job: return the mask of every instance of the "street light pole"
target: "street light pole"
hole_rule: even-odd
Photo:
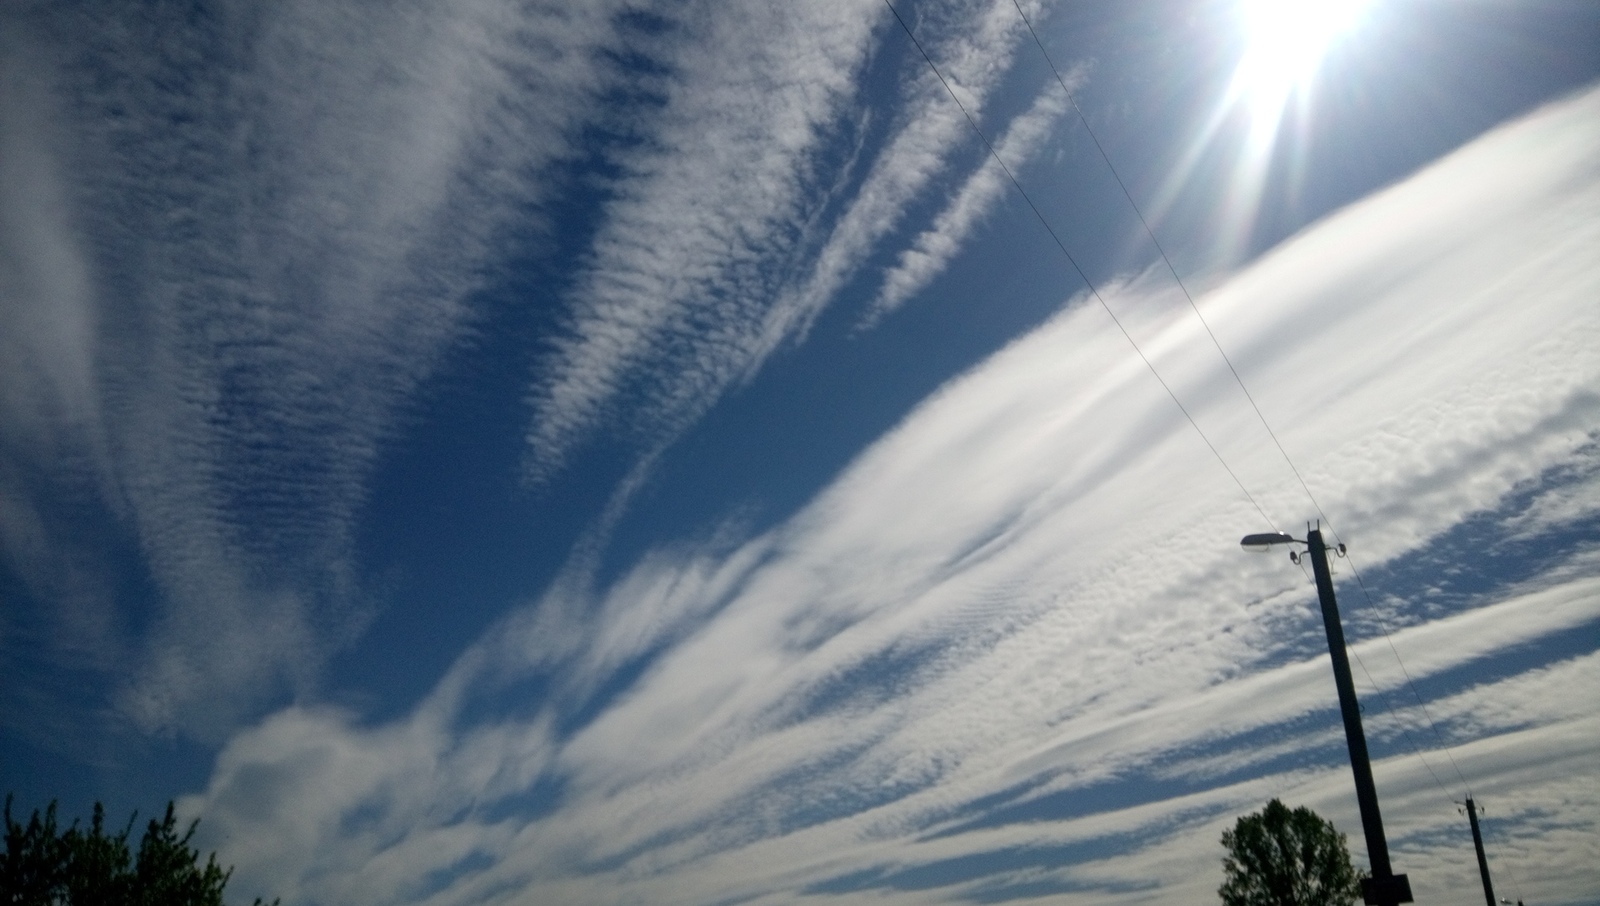
[[[1307,543],[1315,577],[1337,689],[1371,869],[1371,877],[1363,882],[1363,896],[1365,903],[1375,906],[1392,906],[1413,901],[1407,876],[1393,874],[1391,865],[1357,699],[1355,693],[1325,545],[1320,529],[1308,531]]]
[[[1493,891],[1491,879],[1478,821],[1478,808],[1469,795],[1465,801],[1465,809],[1468,815],[1484,892],[1488,906],[1497,906]]]
[[[1363,901],[1370,906],[1396,906],[1413,901],[1407,875],[1392,873],[1358,702],[1355,695],[1342,627],[1327,558],[1327,549],[1319,529],[1310,530],[1304,542],[1282,533],[1251,535],[1243,539],[1242,544],[1247,550],[1263,550],[1280,543],[1304,543],[1311,558],[1333,668],[1371,869],[1371,876],[1362,882]]]

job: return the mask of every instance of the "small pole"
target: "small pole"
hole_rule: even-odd
[[[1470,795],[1465,801],[1465,807],[1469,820],[1486,900],[1487,906],[1496,906],[1489,869],[1481,836],[1476,807]]]
[[[1340,704],[1371,868],[1371,877],[1363,882],[1363,900],[1371,906],[1395,906],[1413,901],[1407,875],[1394,875],[1391,866],[1357,700],[1355,693],[1325,545],[1319,528],[1308,532],[1307,541],[1312,562]]]

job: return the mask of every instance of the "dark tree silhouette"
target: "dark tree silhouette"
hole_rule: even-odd
[[[42,813],[36,808],[25,826],[11,817],[12,796],[5,803],[5,851],[0,857],[0,905],[11,906],[225,906],[222,894],[232,870],[221,869],[213,852],[202,866],[198,851],[189,845],[199,821],[192,822],[180,836],[173,805],[169,803],[163,820],[149,820],[136,853],[128,844],[135,817],[118,833],[106,832],[103,807],[97,802],[87,830],[75,821],[63,831],[58,825],[54,801]]]
[[[1301,807],[1291,810],[1275,797],[1261,812],[1239,817],[1234,828],[1223,833],[1221,843],[1229,851],[1223,862],[1225,880],[1218,892],[1225,906],[1348,906],[1360,897],[1360,876],[1351,864],[1344,835],[1310,809]]]

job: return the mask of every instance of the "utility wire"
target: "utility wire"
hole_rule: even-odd
[[[1308,484],[1274,431],[1194,299],[1091,126],[1073,91],[1068,86],[1018,0],[1013,0],[1013,4],[1059,85],[1063,90],[1104,162],[1158,253],[1264,428],[1322,520],[1339,541],[1338,533],[1315,497]],[[1458,777],[1471,796],[1471,789],[1426,707],[1392,640],[1386,624],[1383,620],[1354,563],[1347,554],[1346,558],[1362,593],[1405,677],[1406,682]],[[1439,778],[1413,743],[1419,757],[1437,782]]]
[[[1423,754],[1404,722],[1399,722],[1398,725],[1406,741],[1435,782],[1448,801],[1457,801]],[[1396,714],[1396,709],[1391,707],[1387,697],[1372,676],[1357,652],[1347,648],[1348,652],[1356,661],[1365,676],[1374,693],[1376,693],[1386,710]]]
[[[964,116],[985,147],[1031,210],[1088,289],[1194,429],[1237,486],[1270,527],[1277,530],[1275,523],[1229,465],[1126,328],[1107,303],[1099,291],[999,154],[933,61],[908,24],[890,0],[883,0]]]
[[[1035,215],[1055,242],[1060,250],[1066,257],[1069,262],[1102,307],[1112,319],[1155,377],[1192,425],[1199,434],[1218,461],[1228,473],[1241,490],[1267,522],[1276,530],[1276,526],[1255,499],[1245,487],[1242,482],[1222,457],[1220,453],[1205,434],[1199,427],[1192,416],[1177,397],[1168,384],[1161,377],[1154,366],[1133,339],[1121,322],[1111,310],[1093,283],[1075,259],[1067,249],[1058,235],[1053,229],[1016,178],[1004,162],[963,104],[960,101],[958,96],[951,90],[949,85],[932,60],[930,56],[922,46],[903,18],[898,12],[889,0],[884,0],[894,14],[902,27],[921,53],[936,76],[940,81],[962,112],[966,118],[973,130],[978,136],[995,160],[1000,166],[1018,192],[1028,204]],[[1190,304],[1206,329],[1217,349],[1227,363],[1235,379],[1251,403],[1263,425],[1271,435],[1280,452],[1299,478],[1299,473],[1280,443],[1277,443],[1277,437],[1273,435],[1270,427],[1267,423],[1265,418],[1245,387],[1242,380],[1224,351],[1214,334],[1212,334],[1209,326],[1205,321],[1183,283],[1176,270],[1173,266],[1148,225],[1121,179],[1116,173],[1115,169],[1106,153],[1093,133],[1091,128],[1089,133],[1095,144],[1117,181],[1129,203],[1139,218],[1149,236],[1160,252],[1163,259],[1167,264],[1179,286],[1183,290],[1185,297],[1189,299]],[[1450,792],[1423,755],[1421,749],[1412,737],[1408,729],[1402,721],[1399,726],[1403,736],[1406,738],[1407,742],[1418,757],[1441,790],[1445,793],[1447,800],[1452,798]],[[1053,61],[1050,61],[1046,53],[1046,58],[1053,72],[1055,72],[1057,80],[1061,85],[1080,117],[1084,122],[1086,129],[1088,128],[1088,123],[1083,113],[1071,91],[1066,86],[1064,81],[1055,67]],[[1380,699],[1387,699],[1382,690],[1373,678],[1358,655],[1353,652],[1358,664],[1366,676],[1374,691],[1379,695]],[[1315,498],[1311,494],[1309,488],[1305,486],[1305,482],[1301,478],[1301,484],[1312,501],[1313,505],[1317,507],[1319,514],[1321,513],[1320,506],[1316,504]],[[1026,16],[1018,5],[1018,10],[1023,16],[1024,22],[1027,23],[1031,34],[1033,32],[1031,23],[1028,23]],[[1431,722],[1431,717],[1427,715],[1426,710],[1424,706],[1423,712],[1425,717]],[[1439,734],[1435,725],[1434,730],[1436,736]],[[1036,32],[1034,37],[1037,44],[1038,40]],[[1041,52],[1044,48],[1040,43]],[[1397,651],[1395,657],[1399,660]],[[1409,674],[1406,675],[1409,683]],[[1352,571],[1354,571],[1354,566],[1352,563]],[[1459,769],[1457,769],[1458,776],[1460,774]],[[1422,703],[1419,696],[1419,704]],[[1403,662],[1402,664],[1402,670],[1404,670]],[[1415,695],[1415,690],[1413,686],[1413,692]],[[1391,640],[1391,650],[1393,647]],[[1304,572],[1303,566],[1301,571]],[[1014,4],[1017,0],[1013,0]]]
[[[1516,890],[1517,894],[1517,898],[1519,906],[1525,902],[1523,892],[1517,874],[1512,868],[1509,859],[1503,859],[1500,864],[1511,878],[1513,886]],[[1509,835],[1503,835],[1507,843],[1509,843]]]
[[[1368,605],[1368,609],[1378,625],[1406,680],[1406,683],[1446,757],[1465,790],[1468,797],[1472,797],[1472,788],[1454,758],[1450,747],[1445,741],[1419,693],[1411,676],[1394,644],[1386,623],[1360,575],[1352,558],[1346,553],[1345,558]]]
[[[1276,524],[1255,499],[1135,341],[985,135],[892,2],[884,2],[1006,176],[1097,301],[1241,491],[1273,530]],[[1318,514],[1339,542],[1339,534],[1256,402],[1124,182],[1034,28],[1018,0],[1012,2],[1130,206],[1261,423]],[[1392,636],[1348,551],[1345,557],[1367,604],[1397,662],[1424,717],[1470,798],[1471,788],[1439,730],[1393,642]],[[1450,792],[1417,745],[1403,721],[1399,725],[1403,735],[1441,791],[1450,797]],[[1387,698],[1358,655],[1351,651],[1369,682],[1382,701]],[[1522,902],[1521,886],[1515,872],[1505,865]]]
[[[1012,1],[1058,83],[1062,88],[1120,189],[1186,299],[1274,443],[1308,496],[1315,502],[1308,485],[1268,423],[1258,404],[1248,390],[1238,372],[1198,307],[1192,295],[1165,251],[1089,123],[1073,92],[1068,86],[1022,8],[1018,0]]]

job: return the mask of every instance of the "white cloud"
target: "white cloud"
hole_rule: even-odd
[[[0,454],[0,555],[13,575],[62,603],[50,619],[34,619],[8,600],[0,624],[0,651],[18,676],[49,657],[44,652],[65,654],[82,675],[106,669],[128,655],[110,598],[108,570],[82,532],[62,535],[59,509],[33,495],[42,463],[69,461],[92,485],[107,469],[105,440],[100,431],[101,405],[94,382],[96,314],[92,306],[89,267],[78,237],[72,233],[70,191],[58,162],[69,143],[51,103],[56,90],[46,55],[37,52],[27,40],[27,29],[0,29],[0,268]],[[11,682],[1,700],[5,724],[49,749],[81,740],[81,730],[60,719],[52,700],[61,692],[42,683]]]
[[[1581,452],[1572,464],[1570,481],[1581,483],[1579,488],[1562,487],[1558,490],[1541,493],[1530,505],[1527,512],[1512,520],[1507,527],[1513,531],[1514,537],[1530,539],[1557,528],[1569,526],[1591,514],[1592,510],[1586,502],[1600,499],[1600,446]]]
[[[1078,303],[930,398],[788,524],[728,550],[663,550],[643,560],[596,604],[606,621],[561,640],[542,637],[537,608],[515,614],[471,650],[411,719],[367,729],[342,716],[289,710],[230,741],[206,792],[187,800],[245,890],[327,902],[707,902],[728,899],[934,902],[1009,881],[1077,885],[1060,902],[1189,902],[1215,890],[1220,829],[1273,794],[1311,805],[1346,829],[1359,826],[1333,736],[1313,724],[1331,711],[1309,587],[1286,561],[1244,557],[1234,544],[1258,519],[1101,311]],[[1542,110],[1305,232],[1200,300],[1210,321],[1364,567],[1409,553],[1581,454],[1600,418],[1600,266],[1600,89]],[[1598,834],[1593,651],[1464,688],[1463,670],[1595,624],[1595,561],[1580,556],[1530,586],[1491,593],[1468,611],[1411,625],[1393,636],[1414,678],[1454,684],[1429,706],[1451,736],[1454,761],[1486,800],[1517,800],[1496,828],[1532,897],[1554,903],[1593,889]],[[1180,299],[1144,280],[1107,288],[1106,297],[1236,470],[1286,523],[1310,510]],[[1376,765],[1397,862],[1429,899],[1456,895],[1460,845],[1439,842],[1461,823],[1421,764],[1407,754]],[[1071,854],[909,891],[844,883],[864,872],[937,871],[952,858],[1072,845]],[[460,727],[462,701],[538,676],[556,677],[557,696],[543,712]],[[643,672],[575,731],[559,731],[566,689],[585,697],[634,657],[654,651]],[[1157,783],[1141,805],[1109,807],[1096,794]],[[998,807],[1052,803],[1071,811],[1002,820]],[[1387,641],[1355,646],[1385,685]],[[1375,740],[1416,717],[1406,710],[1371,719]],[[1260,760],[1257,740],[1284,744],[1279,761]],[[1578,498],[1540,506],[1568,513]]]
[[[915,73],[899,128],[887,142],[819,252],[807,278],[791,289],[766,330],[766,349],[775,346],[786,329],[804,329],[861,266],[879,242],[900,226],[908,205],[950,164],[950,153],[961,147],[978,148],[967,115],[983,122],[984,105],[1011,64],[1022,26],[1013,9],[996,4],[958,4],[930,13],[929,21],[910,23],[939,71],[935,76],[918,54],[907,49],[906,56]],[[1041,124],[1029,119],[1020,124],[1019,145]],[[904,37],[897,23],[889,38],[898,42]],[[949,100],[952,92],[959,98],[965,114]]]
[[[1,401],[11,443],[43,445],[45,454],[70,445],[53,436],[58,432],[82,431],[98,422],[99,403],[92,383],[95,317],[90,305],[89,269],[77,240],[70,230],[71,208],[58,163],[64,142],[51,105],[53,91],[49,69],[36,59],[20,33],[7,33],[0,46],[0,121],[9,125],[0,136],[0,266],[0,314],[9,328],[0,337]]]
[[[660,114],[640,128],[649,136],[640,150],[619,152],[621,176],[579,281],[569,335],[548,359],[531,393],[534,415],[530,467],[535,478],[551,475],[643,363],[652,363],[657,348],[680,376],[649,396],[670,426],[715,393],[748,358],[746,331],[771,302],[765,267],[793,241],[789,225],[802,220],[807,158],[816,152],[853,85],[877,11],[866,3],[762,9],[734,17],[701,7],[689,12],[694,37],[675,44],[666,40],[642,43],[639,49],[673,74],[668,80],[644,76],[666,99]]]
[[[647,47],[674,76],[657,87],[667,98],[642,150],[619,154],[620,177],[578,287],[569,333],[544,364],[531,392],[530,473],[536,481],[552,478],[575,448],[612,417],[625,422],[647,448],[659,448],[707,410],[729,386],[750,376],[781,343],[800,336],[881,243],[891,241],[908,207],[971,141],[970,128],[938,82],[914,56],[903,106],[879,148],[863,150],[857,136],[857,161],[830,187],[821,162],[835,145],[868,128],[854,84],[880,41],[904,41],[900,31],[884,32],[887,11],[881,4],[858,2],[752,11],[735,18],[696,9],[691,41]],[[1009,67],[1020,22],[1011,7],[969,3],[940,11],[927,42],[948,79],[976,115]],[[856,187],[855,166],[866,168]]]
[[[944,270],[971,232],[1011,186],[991,156],[985,156],[947,206],[934,220],[933,226],[916,237],[885,276],[883,286],[865,322],[869,326],[923,289]],[[1012,122],[1003,136],[993,141],[995,152],[1015,176],[1038,150],[1054,122],[1068,107],[1068,99],[1048,85],[1028,111]]]
[[[607,6],[529,7],[486,1],[441,7],[403,3],[378,18],[346,4],[300,3],[180,22],[103,20],[45,27],[18,13],[5,48],[5,178],[4,341],[7,504],[0,511],[7,555],[40,599],[61,602],[51,632],[96,641],[102,658],[130,658],[124,624],[148,625],[118,705],[140,729],[219,735],[263,700],[312,688],[324,659],[360,631],[367,616],[349,554],[367,472],[411,392],[474,323],[467,302],[505,229],[536,232],[528,213],[550,188],[542,168],[567,155],[580,124],[607,115],[593,99],[618,85],[663,93],[660,115],[625,126],[648,139],[615,158],[621,173],[573,297],[572,336],[547,360],[534,389],[533,472],[549,475],[637,380],[649,388],[630,422],[656,451],[826,305],[967,138],[965,124],[921,66],[905,89],[917,98],[855,186],[834,186],[838,216],[805,207],[821,186],[819,155],[837,133],[886,12],[868,2],[780,9],[732,18],[711,7],[675,12],[687,29],[632,29]],[[1007,10],[973,3],[940,12],[929,46],[975,111],[1007,68],[1018,22]],[[65,492],[96,497],[161,593],[156,614],[133,614],[106,591],[118,566],[90,562],[48,515]],[[646,476],[655,454],[648,449],[607,510],[612,520]],[[604,62],[613,51],[660,59],[666,75],[644,74]]]
[[[590,4],[555,10],[475,1],[450,5],[400,4],[379,15],[349,4],[299,3],[166,20],[137,14],[94,18],[69,9],[6,11],[4,99],[5,337],[5,480],[21,501],[5,508],[6,549],[13,560],[36,548],[72,551],[72,530],[56,524],[62,496],[94,497],[141,553],[162,600],[145,637],[120,705],[140,728],[223,734],[240,715],[287,688],[309,689],[325,656],[359,629],[364,612],[347,554],[367,471],[408,394],[473,320],[465,303],[502,234],[539,198],[541,169],[562,154],[596,84],[595,50],[610,40],[607,9]],[[66,556],[58,565],[21,570],[44,601],[75,597],[52,575],[85,571]],[[116,605],[79,596],[61,607],[102,610]]]

